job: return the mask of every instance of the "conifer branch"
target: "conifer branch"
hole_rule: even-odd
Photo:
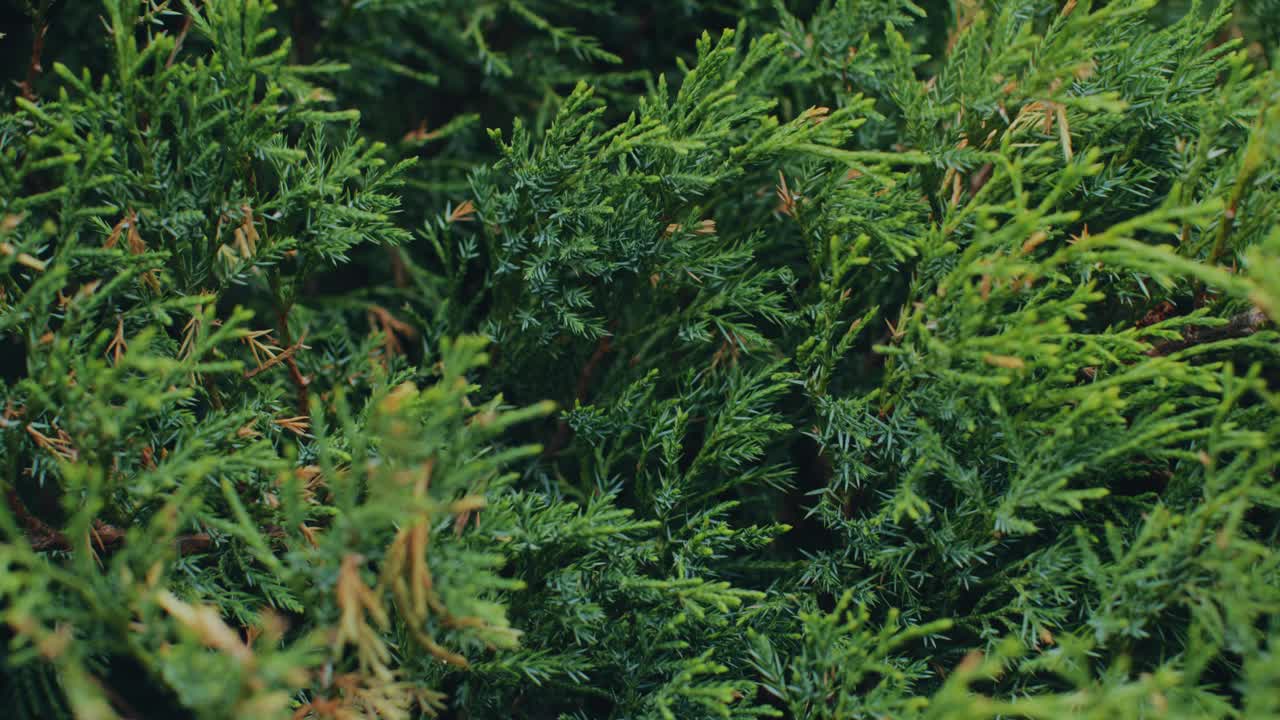
[[[1271,325],[1270,320],[1258,307],[1253,309],[1231,316],[1223,325],[1209,326],[1192,326],[1185,329],[1181,340],[1161,342],[1145,353],[1152,357],[1163,357],[1194,346],[1224,340],[1248,337]]]

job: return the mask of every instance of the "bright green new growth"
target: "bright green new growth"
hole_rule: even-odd
[[[1272,68],[1280,16],[1270,3],[1042,2],[656,2],[369,0],[57,3],[15,3],[0,101],[0,634],[5,643],[0,700],[18,718],[919,718],[1250,718],[1280,715],[1280,78]]]

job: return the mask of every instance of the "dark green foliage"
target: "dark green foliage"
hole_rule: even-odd
[[[1272,717],[1280,714],[1280,331],[1280,79],[1271,66],[1280,16],[1270,3],[958,1],[950,5],[888,1],[587,3],[574,0],[20,1],[5,7],[0,165],[0,602],[5,644],[0,702],[16,718],[847,718]]]

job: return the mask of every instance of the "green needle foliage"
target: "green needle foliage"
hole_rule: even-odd
[[[578,0],[15,0],[0,7],[0,489],[0,701],[11,718],[389,720],[433,717],[484,720],[1243,718],[1280,717],[1280,83],[1275,2],[893,0],[582,2]]]

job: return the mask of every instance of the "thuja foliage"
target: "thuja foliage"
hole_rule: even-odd
[[[7,718],[799,718],[1250,718],[1280,715],[1280,79],[1272,68],[1280,13],[1274,3],[904,0],[579,2],[575,0],[19,0],[5,5],[0,164],[0,633]]]

